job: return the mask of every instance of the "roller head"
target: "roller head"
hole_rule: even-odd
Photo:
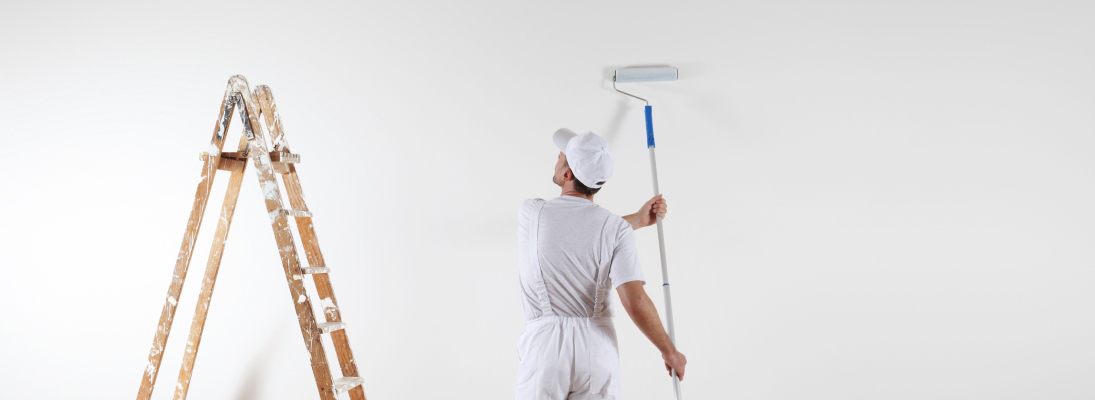
[[[676,81],[678,77],[678,70],[674,67],[638,67],[634,68],[615,69],[615,81],[619,83],[634,82]]]

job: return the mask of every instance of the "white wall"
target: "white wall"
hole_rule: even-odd
[[[684,390],[689,399],[1074,399],[1095,397],[1095,247],[1095,74],[1095,2],[890,1],[886,2],[621,2],[424,4],[408,2],[306,6],[272,3],[157,6],[142,1],[103,5],[8,2],[0,5],[0,206],[0,398],[117,399],[135,395],[199,176],[198,153],[207,148],[226,80],[235,73],[273,88],[293,150],[304,157],[299,170],[370,399],[511,398],[516,369],[515,341],[523,326],[516,286],[515,210],[523,199],[558,195],[548,180],[556,154],[548,136],[559,127],[595,131],[609,139],[617,161],[616,176],[596,201],[619,214],[632,212],[651,194],[640,103],[613,92],[606,78],[614,67],[665,63],[681,68],[679,82],[631,87],[654,103],[662,188],[672,206],[666,228],[680,346],[690,359]],[[192,399],[315,399],[314,385],[255,178],[248,174],[239,202],[190,392]],[[670,398],[657,352],[625,318],[618,318],[625,398]],[[169,399],[214,228],[209,217],[192,264],[154,397]],[[661,308],[655,231],[638,233],[650,295]],[[207,215],[218,212],[228,174],[221,174]]]

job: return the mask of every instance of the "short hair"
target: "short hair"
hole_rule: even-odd
[[[601,188],[591,188],[587,186],[581,182],[575,177],[574,182],[574,187],[576,191],[582,194],[587,196],[591,196],[597,193]],[[605,182],[601,182],[602,184]]]
[[[588,196],[591,196],[597,193],[602,188],[591,188],[582,183],[574,174],[572,169],[571,169],[574,185],[575,190],[581,194]],[[569,169],[569,164],[566,160],[563,165]],[[602,181],[598,183],[602,185],[606,182]]]

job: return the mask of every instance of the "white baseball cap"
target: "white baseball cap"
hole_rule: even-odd
[[[586,186],[594,189],[599,188],[612,177],[613,169],[613,157],[609,151],[607,142],[599,136],[591,132],[587,132],[580,135],[566,128],[561,128],[554,133],[553,140],[557,148],[565,154],[570,168],[577,179]]]

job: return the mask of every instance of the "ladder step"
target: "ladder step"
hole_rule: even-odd
[[[345,324],[342,322],[326,322],[322,323],[318,323],[317,326],[322,333],[326,334],[334,331],[341,330],[345,329]]]
[[[312,217],[312,213],[305,211],[286,209],[280,209],[278,213],[294,217]]]
[[[300,154],[295,154],[283,152],[270,152],[269,155],[272,162],[293,163],[300,163]]]
[[[225,158],[236,159],[246,161],[249,159],[246,152],[221,152],[219,157]]]
[[[301,271],[305,274],[312,274],[329,273],[330,271],[328,267],[303,267]]]
[[[363,384],[364,379],[360,377],[343,377],[333,381],[332,388],[335,391],[336,395],[343,393]]]

